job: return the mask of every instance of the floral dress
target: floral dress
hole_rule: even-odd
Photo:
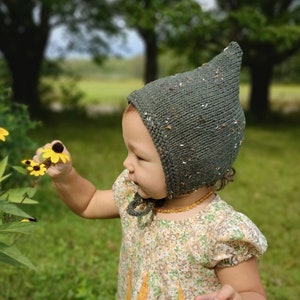
[[[220,288],[220,284],[213,268],[220,267],[230,267],[247,260],[254,256],[258,257],[264,253],[267,247],[266,239],[249,218],[233,209],[230,205],[223,201],[217,196],[202,210],[191,217],[180,220],[165,220],[157,218],[153,213],[143,217],[132,217],[126,211],[129,202],[133,200],[136,189],[135,184],[129,180],[126,169],[119,176],[113,186],[114,195],[120,214],[122,226],[122,242],[120,255],[118,289],[118,299],[132,299],[136,300],[157,299],[191,299],[195,296],[212,292]]]

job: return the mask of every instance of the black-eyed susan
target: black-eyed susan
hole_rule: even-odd
[[[45,175],[45,174],[47,170],[46,166],[42,163],[40,164],[35,162],[31,162],[33,163],[27,167],[27,171],[28,170],[30,175],[37,176],[41,176]]]
[[[64,147],[61,143],[57,142],[58,143],[53,144],[51,148],[45,148],[41,151],[43,152],[42,157],[46,159],[50,159],[51,161],[51,163],[57,163],[61,160],[64,164],[65,163],[70,160],[69,156],[67,154],[63,153]]]
[[[9,135],[9,132],[5,129],[0,127],[0,140],[5,141],[5,137]]]
[[[23,164],[27,166],[28,167],[35,163],[33,160],[29,159],[25,159],[21,161],[22,163]]]

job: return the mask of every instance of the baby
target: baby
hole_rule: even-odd
[[[235,172],[232,166],[236,158],[243,139],[245,124],[245,117],[239,101],[239,79],[242,56],[242,51],[237,43],[231,42],[227,48],[209,62],[194,70],[157,80],[128,95],[128,106],[123,114],[122,125],[124,142],[128,151],[124,164],[125,170],[118,176],[111,190],[99,190],[89,181],[78,174],[72,165],[71,159],[51,164],[47,170],[60,197],[77,214],[86,218],[120,218],[122,227],[122,242],[120,254],[118,289],[117,299],[140,299],[265,300],[266,296],[258,273],[257,258],[266,251],[267,243],[263,235],[248,217],[234,210],[231,206],[221,199],[217,192],[233,179]],[[60,151],[71,158],[67,149],[60,141],[54,141],[37,150],[35,161],[41,161],[42,149],[61,143]]]

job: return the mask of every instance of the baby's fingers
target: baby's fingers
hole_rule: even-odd
[[[42,155],[43,154],[42,150],[43,152],[43,149],[52,147],[51,146],[51,145],[49,142],[47,145],[46,143],[43,147],[39,147],[36,151],[35,155],[33,156],[33,160],[38,163],[42,163],[44,159]]]

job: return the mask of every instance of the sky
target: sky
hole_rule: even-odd
[[[144,46],[142,41],[138,35],[134,30],[126,30],[126,41],[124,41],[120,38],[109,38],[109,42],[112,49],[112,54],[118,54],[124,57],[131,57],[143,53],[144,49]],[[67,45],[67,40],[64,34],[64,28],[57,28],[52,31],[48,44],[46,51],[46,56],[49,58],[54,58],[60,56],[61,52]],[[81,53],[72,52],[68,52],[67,56],[71,58],[78,57],[87,57],[89,56]]]
[[[137,31],[127,29],[126,32],[126,43],[120,38],[110,38],[109,40],[112,50],[112,55],[118,54],[124,57],[131,57],[144,53],[144,45],[141,39],[136,32]],[[46,51],[46,56],[49,58],[54,58],[60,56],[61,50],[66,46],[67,42],[64,32],[63,28],[57,28],[52,31],[49,39],[48,44]],[[201,4],[203,9],[209,9],[215,6],[215,0],[196,0]],[[81,53],[81,54],[75,52],[71,53],[68,52],[68,57],[84,57],[88,58],[89,56]]]

